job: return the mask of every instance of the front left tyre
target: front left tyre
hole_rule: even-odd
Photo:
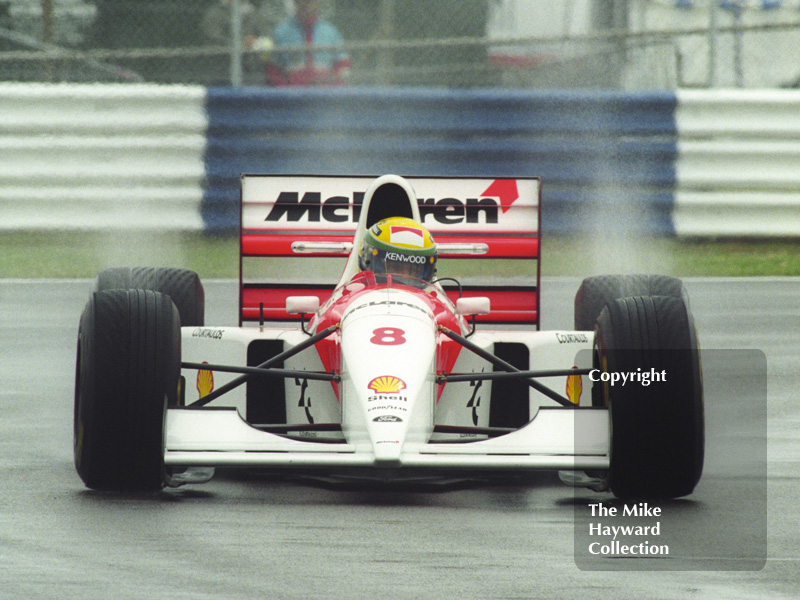
[[[74,455],[76,470],[87,487],[102,490],[148,491],[161,489],[164,482],[164,424],[166,407],[177,403],[181,354],[180,320],[177,308],[167,295],[149,290],[110,290],[93,293],[83,311],[80,322],[77,357],[74,412]]]
[[[103,270],[98,274],[95,291],[140,289],[156,291],[169,296],[179,311],[182,327],[200,327],[204,325],[205,302],[204,288],[198,275],[193,271],[187,269],[166,267],[116,267]]]

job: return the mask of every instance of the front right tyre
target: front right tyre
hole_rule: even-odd
[[[167,295],[148,290],[110,290],[93,293],[85,307],[80,320],[76,371],[74,413],[74,459],[77,472],[87,487],[102,490],[148,491],[161,489],[164,482],[164,422],[167,405],[177,403],[181,354],[180,320],[177,308]]]
[[[607,381],[597,384],[601,399],[598,403],[608,406],[611,430],[609,485],[614,496],[625,499],[668,499],[691,494],[702,475],[704,456],[703,384],[698,344],[692,316],[682,298],[661,296],[638,296],[618,299],[610,302],[604,307],[597,320],[595,340],[595,367],[605,374],[628,374],[635,380],[624,385]],[[652,377],[647,385],[640,378],[645,374],[659,374],[659,381]]]
[[[681,280],[677,277],[651,274],[636,274],[632,275],[603,275],[588,277],[583,280],[576,294],[574,304],[574,329],[580,331],[593,331],[596,321],[603,308],[610,302],[626,297],[645,296],[663,296],[681,298],[688,304],[688,295]]]

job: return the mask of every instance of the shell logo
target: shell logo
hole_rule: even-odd
[[[214,381],[213,372],[209,370],[198,370],[196,385],[200,398],[202,398],[211,392],[214,388]],[[207,361],[203,361],[203,364],[208,364]]]
[[[579,405],[582,392],[582,379],[580,375],[571,375],[567,377],[566,388],[567,397],[574,405]],[[577,369],[577,366],[573,366],[572,369]]]
[[[368,385],[369,388],[377,393],[382,393],[384,394],[397,393],[407,387],[404,381],[394,376],[380,376],[371,380]]]

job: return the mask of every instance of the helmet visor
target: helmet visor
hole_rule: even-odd
[[[436,256],[424,256],[405,254],[400,252],[377,249],[372,249],[373,257],[371,263],[371,270],[376,273],[387,273],[400,275],[404,275],[427,281],[431,280],[435,274]]]

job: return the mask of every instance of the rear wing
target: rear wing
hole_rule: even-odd
[[[376,177],[257,175],[241,176],[240,258],[240,322],[298,320],[285,311],[286,297],[298,295],[317,295],[323,303],[339,282],[346,260],[352,252],[361,214],[372,199],[365,194]],[[454,301],[459,296],[489,296],[492,312],[477,319],[485,321],[539,325],[541,182],[538,178],[430,177],[404,177],[416,194],[420,220],[431,232],[438,246],[440,283]],[[450,259],[474,259],[474,263],[452,264],[452,269],[465,284],[459,287],[448,278]],[[264,258],[276,259],[269,268],[252,267],[251,263]],[[491,259],[507,263],[497,270]]]

